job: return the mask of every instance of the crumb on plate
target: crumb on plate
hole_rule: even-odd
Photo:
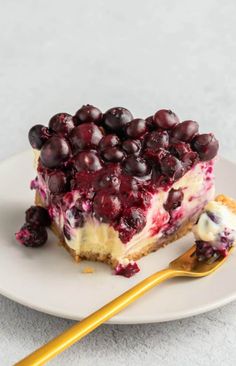
[[[89,273],[93,273],[94,271],[95,270],[91,267],[85,267],[82,271],[82,273],[88,274]]]

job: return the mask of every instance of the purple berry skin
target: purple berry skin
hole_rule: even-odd
[[[31,206],[25,213],[25,218],[27,223],[32,224],[36,226],[50,226],[51,224],[51,219],[46,209],[40,206]]]
[[[31,247],[34,248],[42,246],[46,243],[48,236],[45,227],[41,226],[36,226],[32,224],[28,223],[26,223],[21,227],[20,231],[15,234],[17,240],[23,245],[27,247]]]
[[[42,162],[44,166],[51,169],[59,167],[69,158],[70,154],[70,147],[68,143],[64,138],[56,136],[53,136],[42,146],[40,157]]]
[[[42,125],[39,124],[34,126],[29,130],[28,137],[29,141],[33,149],[35,149],[40,150],[44,144],[51,136],[51,134],[48,128]]]

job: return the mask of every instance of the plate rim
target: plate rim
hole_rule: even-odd
[[[171,312],[165,316],[156,317],[150,316],[147,314],[140,316],[137,320],[137,316],[122,316],[122,312],[117,314],[118,316],[116,316],[107,321],[105,324],[117,324],[121,325],[136,324],[150,324],[166,322],[183,319],[202,314],[216,309],[228,304],[236,299],[236,291],[228,296],[223,297],[221,300],[215,300],[215,301],[193,309]],[[5,297],[30,309],[38,311],[53,316],[76,321],[83,319],[83,317],[79,317],[71,315],[67,312],[56,309],[47,308],[33,304],[19,296],[15,296],[7,291],[7,290],[0,287],[0,294]],[[12,155],[7,158],[0,161],[0,167],[6,164],[10,161],[18,157],[24,156],[24,154],[28,154],[31,150],[29,149],[16,153]],[[226,164],[234,165],[236,168],[236,163],[222,156],[220,156],[217,158],[221,160]]]

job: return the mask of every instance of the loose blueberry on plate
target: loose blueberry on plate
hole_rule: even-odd
[[[47,232],[44,226],[36,226],[30,223],[25,223],[20,230],[20,231],[15,234],[17,240],[22,244],[27,247],[30,247],[34,248],[39,247],[45,244],[47,240]]]
[[[27,223],[37,226],[50,226],[51,224],[51,219],[48,213],[47,209],[43,208],[45,207],[37,206],[31,206],[25,213],[25,218]]]

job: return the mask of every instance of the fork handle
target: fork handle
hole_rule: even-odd
[[[43,346],[22,360],[15,364],[15,366],[41,366],[60,353],[91,332],[103,323],[118,313],[144,294],[149,290],[166,280],[181,275],[178,271],[169,268],[158,272],[145,279],[107,304],[61,334],[53,339]]]

